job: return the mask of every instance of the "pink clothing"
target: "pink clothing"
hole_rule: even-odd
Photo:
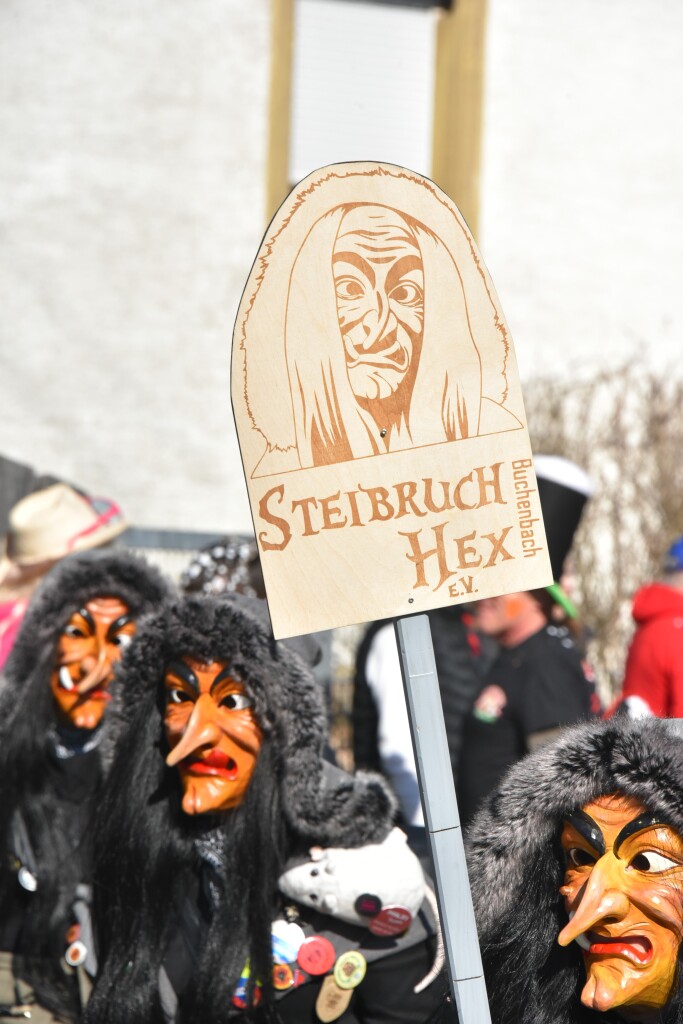
[[[659,717],[683,718],[683,591],[657,582],[642,588],[636,593],[632,612],[637,628],[628,653],[622,696],[622,701],[634,696],[645,702],[653,714]]]
[[[3,668],[12,648],[28,605],[28,599],[0,603],[0,671]]]

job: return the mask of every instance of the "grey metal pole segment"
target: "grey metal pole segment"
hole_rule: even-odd
[[[395,620],[394,625],[408,710],[421,799],[434,865],[437,897],[451,986],[460,1024],[491,1024],[491,1020],[472,902],[434,654],[428,616],[422,614]]]

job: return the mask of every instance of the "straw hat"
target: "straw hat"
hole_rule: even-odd
[[[126,528],[127,524],[118,505],[109,499],[88,497],[66,484],[60,483],[28,495],[15,504],[10,513],[5,556],[0,563],[0,594],[4,588],[13,588],[40,574],[61,558],[71,553],[98,547],[112,540]]]

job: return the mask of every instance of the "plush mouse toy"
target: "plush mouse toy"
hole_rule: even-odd
[[[283,894],[299,903],[321,911],[354,925],[367,925],[384,907],[399,906],[415,917],[425,897],[425,880],[419,860],[407,845],[406,836],[400,829],[394,828],[382,842],[355,848],[330,848],[312,847],[309,852],[309,859],[288,868],[279,878],[279,889]]]

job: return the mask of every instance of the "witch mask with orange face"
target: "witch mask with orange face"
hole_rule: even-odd
[[[135,625],[127,605],[118,598],[110,596],[96,596],[72,613],[59,638],[55,666],[52,673],[50,685],[61,719],[75,728],[93,730],[101,721],[111,696],[109,689],[116,663],[135,632]]]
[[[164,726],[170,752],[166,760],[167,765],[178,768],[183,793],[182,806],[186,814],[214,813],[236,808],[242,803],[250,783],[262,744],[262,733],[253,710],[253,702],[241,680],[223,661],[204,662],[189,655],[169,663],[165,676],[165,707]]]
[[[683,934],[683,839],[673,827],[650,814],[640,802],[618,794],[598,798],[565,820],[561,840],[567,861],[562,893],[570,921],[557,936],[561,946],[576,941],[582,949],[587,978],[580,998],[583,1004],[600,1012],[617,1009],[626,1020],[642,1021],[659,1020],[659,1012],[668,1002],[676,985],[679,948]]]

